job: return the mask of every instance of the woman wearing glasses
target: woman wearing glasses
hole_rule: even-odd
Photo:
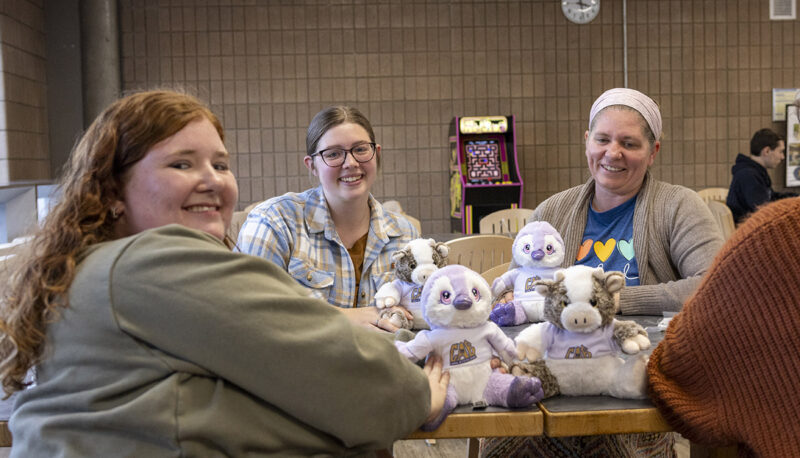
[[[308,127],[306,140],[307,152],[303,162],[311,173],[319,179],[321,185],[298,194],[291,192],[268,200],[255,207],[248,216],[239,233],[238,249],[249,254],[266,258],[281,266],[314,295],[337,307],[355,323],[394,332],[396,328],[386,320],[380,320],[375,307],[369,307],[376,291],[384,283],[390,281],[393,275],[391,254],[419,235],[416,230],[406,219],[385,211],[370,192],[378,172],[381,148],[375,141],[373,129],[365,116],[354,107],[332,106],[316,114]]]

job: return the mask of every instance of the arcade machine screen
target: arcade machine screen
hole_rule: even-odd
[[[500,155],[502,146],[497,140],[491,139],[489,140],[472,140],[464,142],[467,164],[467,177],[470,184],[492,184],[502,182],[502,172]]]

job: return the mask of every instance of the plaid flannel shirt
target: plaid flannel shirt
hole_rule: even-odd
[[[342,243],[334,226],[321,187],[316,187],[300,193],[288,193],[270,199],[256,206],[248,215],[239,233],[237,248],[241,252],[265,258],[284,268],[296,280],[310,290],[312,295],[339,307],[348,308],[353,306],[356,285],[354,267],[346,247]],[[378,201],[370,194],[369,203],[371,209],[370,226],[364,257],[357,307],[372,305],[375,293],[380,286],[395,279],[391,255],[419,235],[411,223],[400,215],[384,210]]]

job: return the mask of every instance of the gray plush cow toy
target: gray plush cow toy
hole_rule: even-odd
[[[410,241],[400,250],[393,253],[392,257],[394,262],[396,279],[381,286],[375,296],[375,304],[381,311],[380,319],[388,318],[397,328],[412,329],[429,329],[422,314],[421,293],[426,280],[437,270],[447,264],[448,247],[443,243],[438,243],[433,239],[425,239],[419,238]],[[408,320],[405,314],[393,308],[399,306],[406,308],[413,316],[413,320]]]
[[[634,321],[619,321],[614,318],[618,307],[616,295],[625,285],[624,274],[615,271],[605,272],[600,268],[579,265],[555,272],[554,280],[540,280],[535,282],[537,291],[545,298],[544,316],[547,321],[531,325],[520,333],[516,339],[518,358],[529,361],[512,365],[512,374],[536,376],[541,380],[545,397],[561,394],[568,395],[608,395],[620,398],[646,398],[646,358],[640,352],[651,346],[646,331]],[[620,351],[633,356],[625,360],[619,356]]]

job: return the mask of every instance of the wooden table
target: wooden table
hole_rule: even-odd
[[[512,410],[495,407],[474,410],[469,406],[461,406],[451,413],[438,429],[432,432],[415,431],[406,439],[431,439],[468,438],[468,456],[474,457],[478,456],[478,437],[491,437],[536,436],[544,434],[553,437],[565,436],[649,432],[665,432],[671,430],[649,400],[623,400],[605,396],[593,396],[575,397],[557,396],[543,401],[533,408]],[[13,398],[0,403],[0,447],[11,447],[11,437],[6,420],[10,415]],[[624,319],[633,319],[646,327],[654,348],[663,336],[654,328],[661,317],[620,317]],[[735,456],[734,449],[714,450],[692,446],[692,456]],[[528,325],[504,328],[507,334],[513,338]]]
[[[411,434],[407,439],[452,438],[495,437],[526,436],[535,436],[543,434],[543,415],[538,407],[518,410],[511,410],[494,407],[488,407],[479,411],[475,411],[469,406],[459,406],[454,412],[449,415],[439,428],[432,432],[426,432],[419,430]]]
[[[496,408],[482,412],[472,412],[469,407],[461,407],[452,413],[436,431],[428,433],[419,431],[412,434],[408,439],[443,438],[470,438],[468,456],[478,456],[477,437],[535,436],[543,434],[553,437],[650,432],[667,432],[672,430],[649,400],[636,400],[618,399],[608,396],[584,396],[576,397],[558,396],[541,401],[536,410],[522,412]],[[656,327],[661,318],[656,316],[633,316],[618,318],[636,321],[647,329],[652,344],[649,353],[663,337],[663,333]],[[509,337],[515,338],[527,325],[502,328]]]
[[[0,425],[0,447],[10,447],[12,443],[12,437],[8,425],[8,420],[10,417],[13,410],[13,404],[17,395],[16,393],[5,400],[0,400]]]

